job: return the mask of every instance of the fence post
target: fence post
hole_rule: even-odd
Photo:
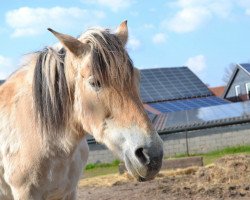
[[[185,132],[186,140],[186,148],[187,156],[190,156],[189,151],[188,137],[188,132],[187,127]],[[189,123],[188,114],[186,110],[185,112],[186,116],[186,120],[187,124]]]

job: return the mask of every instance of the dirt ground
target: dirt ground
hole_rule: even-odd
[[[224,157],[218,160],[212,165],[204,167],[194,167],[180,170],[170,171],[162,171],[154,180],[146,182],[137,182],[127,175],[112,175],[80,180],[79,184],[78,199],[83,200],[136,200],[145,200],[162,199],[172,200],[191,199],[202,200],[225,199],[250,199],[250,155],[239,155],[235,156],[230,156]]]

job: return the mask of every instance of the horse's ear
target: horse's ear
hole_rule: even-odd
[[[76,56],[78,57],[82,55],[88,48],[88,46],[84,44],[77,39],[69,35],[64,34],[57,32],[50,28],[47,29],[51,32],[52,32],[63,45],[66,48],[72,53]]]
[[[116,33],[115,34],[119,39],[122,43],[124,47],[126,45],[128,38],[128,33],[127,20],[126,20],[122,22],[116,30]]]

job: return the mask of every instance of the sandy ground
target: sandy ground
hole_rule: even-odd
[[[162,171],[154,180],[146,182],[137,182],[127,175],[111,175],[81,180],[79,184],[78,199],[83,200],[107,200],[111,199],[118,200],[141,200],[166,199],[170,200],[191,199],[203,200],[224,199],[250,199],[250,155],[239,155],[235,156],[228,156],[220,159],[212,165],[204,167],[196,167],[172,171]]]

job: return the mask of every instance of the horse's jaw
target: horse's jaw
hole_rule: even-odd
[[[148,180],[153,179],[160,169],[162,164],[163,152],[163,145],[162,141],[157,132],[152,132],[154,133],[149,134],[142,130],[137,126],[132,126],[128,128],[114,126],[110,126],[108,123],[107,129],[105,129],[102,142],[107,145],[110,150],[121,158],[125,163],[126,167],[130,174],[131,174],[139,181],[144,181]]]

